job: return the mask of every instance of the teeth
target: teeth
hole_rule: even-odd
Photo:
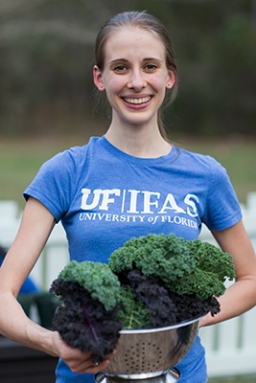
[[[140,99],[136,98],[135,99],[133,98],[125,98],[125,101],[131,104],[136,104],[136,105],[145,103],[149,101],[151,97],[146,97],[142,98],[138,98]]]

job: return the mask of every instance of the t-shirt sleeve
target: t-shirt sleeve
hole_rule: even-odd
[[[242,216],[240,205],[236,194],[225,168],[215,160],[211,157],[211,176],[209,184],[209,189],[207,199],[206,208],[202,219],[209,229],[222,230],[226,229],[234,225],[241,220]]]
[[[75,182],[76,171],[75,167],[75,163],[70,150],[68,150],[58,154],[51,159],[47,161],[42,165],[33,181],[31,183],[26,189],[23,194],[26,201],[30,196],[40,201],[53,215],[57,223],[65,214],[69,208],[73,193],[73,186]]]

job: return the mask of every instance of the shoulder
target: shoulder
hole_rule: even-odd
[[[180,157],[184,160],[191,160],[199,165],[207,167],[217,166],[220,165],[218,161],[211,156],[210,155],[206,155],[191,151],[188,150],[183,148],[179,148],[180,152]]]
[[[226,170],[216,159],[209,155],[206,155],[186,150],[187,149],[180,148],[180,154],[178,158],[180,164],[186,168],[189,173],[195,173],[203,175],[207,175],[209,177],[213,177],[226,176]]]
[[[196,153],[181,149],[180,154],[180,160],[183,167],[187,166],[185,176],[196,185],[203,188],[205,195],[204,209],[202,215],[202,222],[204,222],[209,229],[222,230],[226,229],[237,223],[241,218],[241,209],[234,189],[226,170],[217,160],[210,156]]]
[[[35,177],[28,187],[25,190],[23,194],[26,200],[30,195],[42,202],[54,216],[57,221],[69,207],[72,199],[76,191],[76,187],[80,178],[84,175],[87,169],[87,159],[94,150],[90,147],[93,145],[93,138],[86,145],[73,147],[57,154],[42,165]]]

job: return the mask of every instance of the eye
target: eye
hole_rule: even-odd
[[[156,64],[148,64],[144,66],[144,69],[148,71],[153,71],[159,68],[158,67]]]
[[[113,68],[114,72],[121,73],[127,71],[128,68],[124,65],[120,65],[116,66]]]

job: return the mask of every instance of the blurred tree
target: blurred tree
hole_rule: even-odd
[[[178,62],[180,85],[179,95],[173,106],[166,111],[165,118],[171,131],[187,132],[196,134],[255,133],[255,70],[256,60],[255,53],[256,33],[256,0],[166,0],[132,0],[128,1],[100,0],[0,0],[0,133],[21,134],[57,130],[64,132],[84,129],[91,120],[94,101],[92,94],[94,87],[92,80],[93,47],[96,34],[104,21],[116,13],[128,10],[146,10],[161,19],[169,30],[173,39]],[[107,117],[102,111],[99,115],[103,121]]]
[[[255,88],[256,84],[256,74],[254,69],[256,62],[256,35],[255,26],[252,20],[252,1],[243,1],[235,0],[226,2],[209,1],[200,6],[191,3],[185,7],[180,4],[172,8],[176,15],[171,19],[175,22],[174,18],[180,22],[179,26],[174,26],[174,37],[180,72],[180,93],[172,109],[167,111],[166,120],[171,126],[171,130],[186,132],[203,135],[230,134],[236,133],[247,134],[255,134],[256,100]]]
[[[1,20],[0,35],[0,54],[4,62],[0,69],[2,76],[5,80],[1,85],[1,129],[10,132],[29,132],[40,129],[44,131],[55,129],[59,126],[63,129],[69,129],[72,124],[76,123],[76,115],[81,122],[88,111],[90,95],[85,92],[92,89],[91,79],[88,74],[93,56],[93,46],[97,30],[102,23],[110,14],[103,1],[94,0],[93,5],[94,12],[98,6],[101,10],[100,16],[96,18],[92,13],[92,3],[88,1],[80,1],[14,0],[0,1],[0,16]]]

